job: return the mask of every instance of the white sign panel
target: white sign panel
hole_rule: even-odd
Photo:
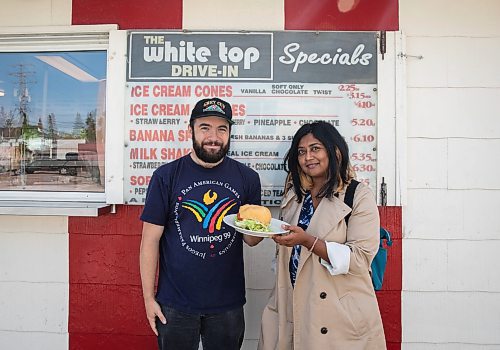
[[[235,124],[232,129],[231,144],[229,156],[258,171],[262,184],[262,204],[270,206],[279,205],[286,173],[283,161],[293,136],[301,125],[320,119],[334,125],[346,139],[350,148],[351,160],[359,180],[376,189],[376,111],[377,99],[375,38],[373,33],[291,33],[221,34],[207,33],[195,34],[138,32],[130,34],[127,97],[125,196],[127,204],[143,204],[151,173],[160,165],[190,153],[192,142],[188,132],[189,116],[194,105],[200,98],[219,97],[231,103]]]

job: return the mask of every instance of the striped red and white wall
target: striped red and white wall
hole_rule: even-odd
[[[496,251],[500,250],[500,178],[494,176],[500,169],[496,160],[500,155],[500,107],[495,102],[500,96],[500,75],[496,74],[500,57],[500,2],[493,0],[464,0],[458,5],[452,0],[425,0],[337,1],[259,0],[248,2],[229,0],[146,1],[48,0],[26,1],[2,0],[0,11],[0,28],[20,26],[66,26],[74,24],[117,23],[121,29],[253,30],[378,30],[382,22],[388,30],[396,30],[399,22],[406,35],[404,66],[408,73],[398,93],[406,96],[405,116],[396,116],[405,128],[393,131],[404,135],[405,148],[399,150],[407,160],[408,174],[402,184],[407,196],[403,207],[380,208],[382,222],[394,235],[384,288],[378,295],[389,347],[415,350],[494,349],[500,347],[500,335],[497,331],[500,320],[500,280],[494,271]],[[25,216],[0,216],[0,349],[155,349],[155,341],[145,321],[138,270],[138,251],[141,228],[139,207],[117,206],[117,213],[94,218]],[[264,242],[257,247],[245,250],[247,281],[247,324],[245,349],[254,349],[258,334],[260,311],[267,299],[272,279],[268,269],[273,246]]]
[[[69,233],[70,257],[69,334],[70,349],[98,348],[107,349],[138,349],[155,342],[144,319],[140,283],[137,266],[140,226],[138,222],[139,208],[122,206],[116,214],[96,218],[70,218]],[[244,14],[235,12],[234,5],[229,8],[226,3],[198,4],[185,13],[182,1],[150,1],[146,4],[134,2],[112,1],[105,4],[97,0],[74,0],[73,5],[72,24],[83,24],[119,23],[120,29],[160,28],[165,29],[187,29],[182,23],[190,23],[193,28],[204,29],[207,21],[218,30],[227,30],[227,23],[237,20]],[[354,9],[341,13],[337,2],[323,1],[304,6],[303,1],[287,0],[284,4],[284,19],[273,17],[273,21],[284,22],[284,30],[396,30],[398,26],[397,0],[386,0],[376,3],[369,1],[343,1]],[[394,232],[395,243],[391,250],[386,282],[383,289],[378,295],[390,349],[399,349],[401,340],[401,207],[381,208],[382,220]],[[254,298],[250,297],[246,309],[247,317],[253,320],[258,317],[264,300],[251,304]],[[258,336],[255,328],[247,331],[245,346],[252,348]],[[183,17],[192,14],[198,17],[198,22]],[[241,27],[238,29],[263,29],[252,27]],[[253,273],[258,273],[253,265]],[[270,259],[263,256],[264,262]]]

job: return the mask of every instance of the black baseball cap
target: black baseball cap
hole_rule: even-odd
[[[235,124],[232,120],[232,110],[231,105],[227,102],[218,98],[210,98],[206,99],[203,99],[197,102],[192,111],[190,119],[190,122],[198,118],[213,116],[216,116],[224,119],[228,121],[230,125]]]

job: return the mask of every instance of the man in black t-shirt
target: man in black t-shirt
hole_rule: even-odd
[[[141,219],[144,223],[140,253],[140,265],[143,293],[147,317],[151,327],[157,336],[160,349],[197,349],[201,337],[204,350],[219,349],[240,349],[243,340],[244,324],[243,306],[245,302],[245,287],[243,263],[243,241],[252,246],[260,242],[262,238],[240,234],[222,221],[225,215],[237,213],[240,206],[246,204],[260,204],[260,179],[255,171],[226,156],[229,148],[232,119],[231,105],[217,97],[198,101],[191,113],[189,129],[192,134],[194,152],[177,160],[159,167],[151,178]],[[157,265],[159,269],[158,289],[155,296],[154,287]]]

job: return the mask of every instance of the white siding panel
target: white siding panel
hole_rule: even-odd
[[[423,137],[444,138],[447,132],[450,121],[448,116],[450,112],[446,106],[447,94],[446,89],[424,88],[409,88],[407,97],[408,125],[407,131],[408,137]],[[409,157],[408,162],[413,161]]]
[[[52,25],[72,25],[72,1],[66,0],[52,0]]]
[[[2,9],[0,12],[0,23],[4,26],[27,26],[46,25],[50,25],[52,20],[51,11],[51,0],[46,0],[30,1],[28,6],[27,2],[24,6],[20,6],[20,5],[18,0],[2,0]]]
[[[444,139],[408,139],[408,188],[447,188],[447,141]]]
[[[408,206],[404,208],[404,225],[405,238],[442,239],[460,239],[483,240],[500,239],[500,216],[498,212],[500,205],[500,191],[466,190],[456,190],[450,191],[434,189],[430,190],[418,189],[410,189],[409,194],[409,201]]]
[[[36,332],[20,332],[0,331],[0,349],[11,350],[64,350],[68,349],[69,338],[67,334]]]
[[[0,317],[0,330],[25,332],[26,331],[57,333],[63,333],[67,332],[68,326],[67,322],[68,316],[68,300],[69,288],[67,283],[37,283],[15,282],[0,282],[0,309],[2,315],[8,315],[8,317]]]
[[[242,350],[253,350],[257,349],[258,341],[259,340],[251,340],[245,339],[243,342],[241,349]]]
[[[448,81],[450,87],[500,87],[500,74],[498,70],[498,62],[500,62],[500,37],[486,38],[471,38],[456,37],[447,39],[448,67]],[[500,16],[499,11],[496,16]]]
[[[68,282],[68,236],[57,234],[17,234],[0,233],[0,281],[19,281],[42,282]]]
[[[201,3],[197,0],[183,0],[183,29],[192,30],[284,30],[284,0],[260,0],[240,2],[239,3],[232,0],[212,0]],[[207,13],[209,13],[210,18],[207,18]]]
[[[500,343],[500,312],[498,312],[498,301],[500,297],[500,293],[460,292],[403,292],[403,313],[402,322],[404,331],[403,342],[442,343],[462,343],[491,345]]]
[[[491,191],[471,190],[466,192],[464,207],[464,212],[468,214],[464,218],[464,237],[477,240],[482,239],[500,239],[500,217],[499,213],[500,205],[500,190]]]
[[[262,313],[264,308],[267,304],[270,294],[271,290],[251,290],[247,289],[246,297],[247,299],[247,303],[245,307],[245,339],[252,340],[258,340],[260,335]]]
[[[442,291],[447,289],[447,283],[448,279],[447,270],[447,257],[448,253],[447,242],[443,240],[428,240],[406,239],[403,242],[403,276],[409,276],[405,279],[404,290],[415,291]]]
[[[465,194],[461,191],[408,189],[408,206],[404,208],[404,216],[405,220],[404,227],[404,238],[449,239],[459,237],[463,237],[464,218],[463,203]]]
[[[497,176],[499,171],[498,162],[500,158],[500,139],[449,139],[448,150],[448,185],[450,189],[500,189],[500,177]]]
[[[0,316],[0,339],[0,349],[47,349],[64,350],[68,348],[68,301],[69,297],[68,276],[68,217],[56,217],[29,216],[19,217],[2,215],[0,219]]]
[[[500,240],[492,241],[472,241],[461,240],[457,241],[450,241],[448,245],[448,273],[447,277],[448,283],[448,290],[459,291],[477,291],[500,292],[500,275],[497,268],[498,264],[498,253],[500,250]],[[495,306],[500,314],[500,305],[497,300]]]
[[[433,138],[456,137],[485,138],[500,138],[500,103],[495,102],[500,100],[500,88],[437,89],[433,88],[409,88],[408,93],[408,137],[429,137]]]
[[[54,25],[71,25],[71,2],[66,0],[42,0],[30,1],[8,0],[2,0],[1,4],[0,19],[0,26],[31,26]]]
[[[68,217],[58,216],[14,216],[0,215],[0,232],[13,233],[49,233],[66,234],[68,231]]]
[[[272,261],[275,255],[275,242],[271,239],[265,239],[255,247],[249,247],[245,245],[244,251],[245,263],[246,287],[250,289],[273,289],[275,282],[275,273],[271,270],[272,266]]]
[[[400,28],[409,35],[431,35],[435,36],[450,35],[471,35],[482,36],[494,34],[500,34],[500,27],[498,24],[498,17],[500,13],[500,2],[497,0],[462,0],[458,3],[450,0],[422,0],[418,1],[410,0],[399,0]]]
[[[455,2],[448,0],[403,0],[399,2],[401,30],[407,35],[406,60],[408,79],[407,99],[408,123],[408,206],[404,208],[402,324],[404,350],[487,350],[500,348],[500,283],[494,258],[500,247],[500,214],[500,180],[498,176],[500,153],[500,75],[497,70],[500,59],[500,2],[496,0],[466,0]],[[441,189],[431,189],[434,184],[444,185],[434,177],[419,171],[428,164],[432,171],[441,175],[446,168],[446,186]],[[441,145],[447,142],[446,154],[437,146],[431,160],[425,159],[433,145]],[[423,55],[420,61],[410,55]],[[444,164],[435,164],[444,159]]]
[[[408,55],[406,59],[407,79],[407,83],[408,87],[440,87],[447,86],[447,49],[443,42],[444,38],[426,37],[408,37],[406,41],[406,54]],[[422,60],[414,56],[423,56]]]

